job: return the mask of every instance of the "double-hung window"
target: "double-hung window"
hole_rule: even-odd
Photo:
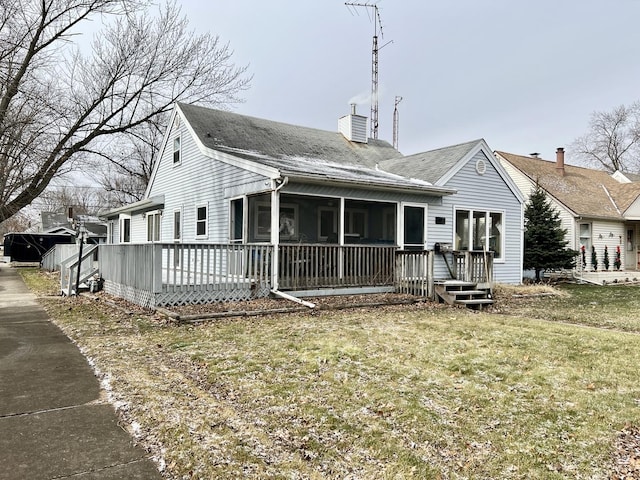
[[[131,219],[130,215],[121,215],[119,219],[119,223],[120,243],[131,243]]]
[[[178,210],[174,210],[173,217],[173,239],[177,241],[181,239],[181,209],[176,209]]]
[[[242,198],[232,199],[230,203],[230,223],[229,227],[230,231],[230,240],[233,242],[242,242],[244,237],[244,199]]]
[[[203,238],[207,237],[208,231],[208,204],[203,204],[196,206],[196,238]]]
[[[174,138],[173,145],[173,164],[175,165],[180,164],[181,160],[181,138],[182,137],[178,136]]]
[[[161,211],[154,211],[146,213],[147,231],[147,242],[160,242]]]

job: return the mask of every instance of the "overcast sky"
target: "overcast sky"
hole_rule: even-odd
[[[399,150],[407,155],[484,137],[492,149],[525,155],[538,151],[543,158],[554,159],[556,147],[567,147],[578,136],[586,133],[591,111],[605,111],[640,99],[640,0],[467,0],[445,1],[417,0],[380,0],[376,2],[382,21],[379,62],[379,138],[392,142],[393,107],[396,95],[404,98],[399,105]],[[348,7],[341,0],[183,0],[182,10],[195,30],[219,35],[222,41],[230,44],[237,65],[247,65],[254,78],[243,104],[234,109],[238,113],[320,129],[337,130],[337,117],[349,113],[349,102],[355,97],[367,97],[371,90],[371,53],[374,25],[368,7]],[[370,116],[369,101],[358,105],[358,113]]]

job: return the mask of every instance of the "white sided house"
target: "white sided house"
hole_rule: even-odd
[[[547,161],[536,156],[523,156],[499,151],[494,153],[527,200],[537,184],[544,190],[553,207],[559,212],[563,228],[567,230],[568,247],[578,251],[584,250],[586,255],[579,254],[574,273],[582,278],[596,282],[631,279],[639,276],[640,264],[640,179],[636,176],[619,172],[613,173],[565,164],[565,153],[563,148],[557,148],[555,161]],[[614,265],[618,249],[620,253],[620,268]],[[609,261],[609,268],[605,269],[605,247]],[[592,246],[595,250],[597,267],[592,260]]]
[[[186,104],[176,104],[144,200],[110,211],[108,216],[110,246],[105,247],[101,270],[107,290],[145,305],[154,306],[242,299],[271,294],[300,297],[333,294],[403,291],[404,287],[433,297],[436,280],[487,286],[488,290],[459,297],[465,300],[484,300],[494,280],[494,254],[498,281],[519,283],[522,260],[522,203],[483,140],[457,148],[452,156],[433,154],[430,161],[440,167],[459,155],[435,182],[416,171],[403,170],[396,162],[425,163],[403,155],[386,142],[366,137],[367,119],[354,111],[339,119],[337,132],[302,127]],[[443,247],[438,255],[433,252],[436,244]]]

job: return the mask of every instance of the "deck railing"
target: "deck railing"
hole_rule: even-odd
[[[397,247],[384,245],[342,245],[310,244],[281,244],[279,248],[279,288],[283,290],[302,290],[320,288],[364,287],[377,286],[392,286],[394,282],[394,257]]]
[[[270,285],[270,266],[273,247],[263,244],[162,244],[162,283],[167,291],[176,291],[186,286],[207,288],[209,286],[216,285],[226,288],[232,289],[239,285],[250,283],[256,285]]]
[[[493,284],[493,252],[477,251],[454,251],[453,253],[455,264],[454,272],[457,280],[485,284]]]
[[[433,251],[398,251],[396,254],[396,291],[400,293],[423,296],[433,297],[433,288],[434,256]]]
[[[399,251],[396,246],[376,245],[281,244],[278,248],[277,268],[273,265],[274,247],[266,244],[119,244],[115,245],[100,245],[100,270],[107,291],[144,306],[164,306],[244,300],[267,296],[274,287],[273,281],[277,272],[278,289],[294,291],[350,288],[355,287],[395,287],[397,291],[418,295],[433,296],[434,251]],[[492,254],[488,252],[454,252],[454,273],[458,280],[492,283]]]
[[[59,271],[62,262],[67,259],[73,256],[77,256],[79,251],[79,244],[56,244],[43,255],[41,263],[41,267],[49,271]]]
[[[100,245],[101,274],[105,281],[105,290],[145,306],[181,305],[191,303],[209,303],[215,301],[243,300],[268,295],[271,287],[270,266],[273,247],[266,245],[226,244],[136,244]]]

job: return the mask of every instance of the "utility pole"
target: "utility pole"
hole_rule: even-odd
[[[391,42],[389,42],[381,47],[378,47],[378,31],[383,38],[382,24],[378,6],[371,3],[364,3],[346,2],[345,5],[349,7],[364,7],[371,11],[373,17],[374,29],[372,48],[372,71],[371,94],[371,109],[370,122],[371,138],[378,139],[378,62],[379,50]]]
[[[396,96],[394,104],[393,121],[393,145],[394,149],[398,150],[399,118],[398,105],[402,100],[402,96]]]

